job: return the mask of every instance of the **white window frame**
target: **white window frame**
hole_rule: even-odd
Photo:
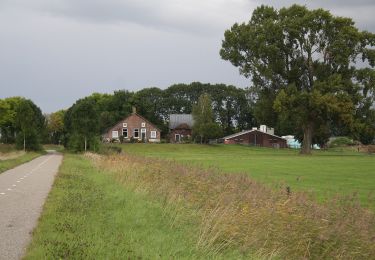
[[[126,128],[124,128],[123,127],[122,132],[124,138],[128,138],[128,129]],[[126,135],[124,133],[125,131]]]
[[[127,123],[123,123],[123,128],[127,128]]]
[[[119,138],[119,134],[117,130],[113,130],[112,133],[112,138],[115,139]]]
[[[152,139],[156,139],[157,137],[157,131],[156,130],[152,130],[150,133],[150,138]]]
[[[175,134],[175,142],[176,142],[180,142],[181,140],[181,135],[179,134]],[[179,137],[178,141],[177,140],[177,135]]]
[[[141,125],[141,127],[146,127],[146,123],[144,122],[142,122]]]
[[[133,138],[140,138],[140,133],[138,128],[134,128],[133,131]],[[136,137],[135,135],[136,131],[138,136]]]

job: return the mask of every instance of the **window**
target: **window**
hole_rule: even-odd
[[[156,139],[157,137],[157,132],[155,131],[151,131],[151,137],[152,139]]]
[[[135,128],[133,133],[133,137],[135,138],[139,138],[139,129],[137,128]]]
[[[180,142],[180,134],[175,134],[175,142]]]
[[[112,131],[112,138],[118,138],[119,136],[118,135],[118,131]]]
[[[127,128],[123,128],[122,133],[122,134],[124,138],[128,138],[128,129]]]
[[[146,125],[145,121],[144,123],[143,121],[141,124],[141,127],[145,127]]]
[[[127,123],[123,123],[123,128],[127,128]]]

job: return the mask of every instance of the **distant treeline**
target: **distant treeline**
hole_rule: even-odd
[[[94,141],[96,136],[102,133],[107,129],[128,115],[132,112],[132,106],[136,107],[138,113],[143,116],[156,125],[162,130],[162,138],[168,134],[168,127],[169,115],[175,113],[192,113],[193,105],[197,103],[199,97],[206,92],[211,98],[214,117],[221,128],[224,134],[230,134],[241,129],[247,129],[257,124],[253,114],[251,100],[248,94],[248,90],[227,85],[221,84],[206,84],[195,82],[190,84],[175,84],[164,90],[155,87],[147,88],[134,92],[123,90],[116,91],[112,94],[101,94],[95,93],[78,101],[66,111],[64,119],[65,129],[65,144],[78,150],[82,145],[80,140],[86,139],[91,148],[97,144]]]
[[[245,89],[223,84],[205,84],[197,82],[189,84],[175,84],[163,90],[155,87],[147,88],[134,92],[120,89],[112,94],[102,94],[96,93],[76,101],[70,108],[47,115],[43,115],[41,111],[32,101],[19,97],[0,99],[0,123],[1,143],[17,143],[19,148],[23,148],[24,142],[26,149],[38,149],[40,143],[49,143],[62,144],[75,150],[83,150],[85,140],[89,149],[97,149],[100,139],[100,135],[107,129],[131,113],[132,107],[136,107],[138,113],[159,127],[162,131],[162,137],[166,137],[168,130],[169,115],[175,113],[192,113],[193,106],[198,102],[199,97],[203,94],[207,94],[211,97],[214,119],[219,126],[222,134],[226,135],[262,124],[266,124],[273,127],[278,135],[295,135],[300,141],[303,135],[292,116],[287,117],[274,111],[274,95],[252,88]],[[325,144],[330,136],[348,136],[365,144],[369,144],[374,141],[375,125],[371,119],[374,115],[374,110],[368,110],[372,113],[362,116],[361,110],[357,108],[359,122],[361,122],[361,128],[351,128],[332,122],[329,128],[323,128],[314,133],[314,143]],[[367,118],[368,124],[363,124],[363,118]]]

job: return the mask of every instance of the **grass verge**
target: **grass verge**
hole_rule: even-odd
[[[33,233],[33,238],[24,259],[165,259],[204,259],[212,257],[211,252],[201,248],[197,247],[195,243],[199,229],[193,219],[183,218],[185,222],[175,222],[174,210],[167,210],[174,207],[166,207],[160,200],[141,190],[135,191],[129,186],[115,180],[112,172],[94,167],[89,159],[82,156],[66,153],[52,190],[48,197],[38,226]],[[219,258],[241,258],[241,254],[234,250],[220,255],[214,255]]]
[[[5,160],[0,160],[0,173],[13,168],[17,166],[30,161],[41,155],[41,153],[33,152],[28,152],[16,158]]]

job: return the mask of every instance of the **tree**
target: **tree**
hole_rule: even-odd
[[[200,143],[206,143],[209,138],[214,138],[219,136],[221,131],[219,126],[214,120],[212,109],[212,104],[210,96],[207,94],[202,94],[199,98],[197,104],[193,106],[193,110],[192,112],[194,121],[193,130],[193,136],[200,136]]]
[[[50,141],[54,144],[60,144],[62,140],[64,132],[64,120],[65,110],[60,110],[51,114],[47,117],[47,128],[49,133]]]
[[[273,111],[292,119],[297,131],[303,132],[303,147],[301,152],[305,154],[310,153],[314,131],[329,123],[342,123],[351,129],[356,125],[354,116],[356,108],[361,99],[361,86],[355,80],[356,73],[359,69],[356,63],[360,59],[366,64],[373,68],[375,64],[375,50],[371,48],[375,43],[375,35],[365,31],[361,32],[354,26],[354,22],[350,18],[336,17],[324,9],[308,10],[305,6],[294,5],[288,8],[283,8],[278,11],[271,7],[265,6],[258,7],[247,24],[234,24],[231,29],[226,31],[220,53],[222,58],[229,61],[240,69],[240,73],[251,78],[254,86],[261,91],[267,91],[275,97],[271,102]]]
[[[38,107],[30,100],[22,100],[19,105],[16,111],[15,118],[15,127],[17,135],[16,140],[16,144],[18,148],[22,148],[25,150],[40,150],[41,148],[40,141],[41,143],[41,135],[44,131],[45,123],[45,119],[39,107]]]
[[[65,130],[67,133],[67,141],[65,144],[71,149],[78,151],[87,151],[88,149],[95,150],[97,147],[97,137],[99,134],[99,120],[98,113],[95,100],[91,98],[86,98],[77,101],[66,113],[64,119]]]

